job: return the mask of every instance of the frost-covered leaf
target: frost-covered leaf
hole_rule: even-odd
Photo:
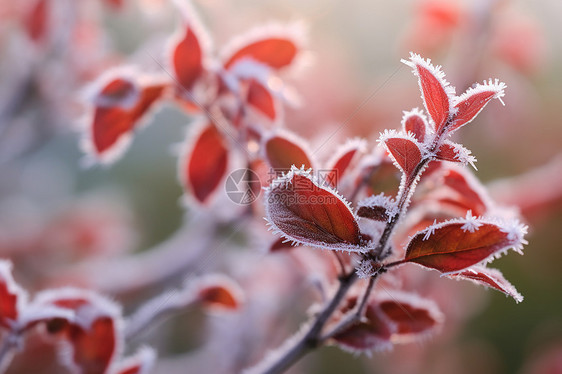
[[[442,211],[457,217],[464,216],[468,210],[477,216],[483,216],[489,213],[494,205],[487,193],[486,189],[468,169],[452,163],[433,162],[430,166],[417,191],[419,193],[415,197],[415,204],[422,204],[435,207]]]
[[[333,191],[327,187],[320,186],[308,172],[294,168],[288,174],[275,180],[268,189],[266,200],[266,207],[267,219],[274,230],[280,233],[286,238],[302,244],[327,249],[354,251],[363,251],[358,223],[353,213],[346,202]]]
[[[180,164],[180,176],[185,188],[192,192],[193,196],[201,203],[207,202],[210,197],[217,188],[224,177],[227,169],[228,159],[228,149],[225,140],[214,124],[208,123],[201,127],[196,135],[193,143],[182,157]]]
[[[113,374],[148,374],[152,372],[152,368],[154,364],[156,358],[156,354],[154,350],[147,347],[143,347],[133,356],[126,359],[122,362],[118,364],[116,369],[113,370]]]
[[[374,195],[362,200],[358,204],[357,215],[360,217],[366,218],[378,221],[390,221],[398,212],[398,208],[396,202],[391,198],[382,194]]]
[[[359,217],[371,219],[377,221],[383,221],[385,222],[389,220],[389,216],[388,216],[386,208],[379,206],[360,206],[357,211],[357,214]]]
[[[381,293],[376,299],[378,303],[377,306],[382,313],[383,317],[390,323],[392,333],[391,338],[392,343],[396,344],[401,343],[407,343],[419,340],[435,332],[441,325],[444,318],[442,314],[435,303],[428,299],[424,299],[417,295],[396,291],[392,291],[390,295]]]
[[[133,130],[161,96],[166,85],[162,83],[139,83],[127,77],[114,77],[101,87],[94,98],[95,107],[89,130],[94,154],[99,160],[110,161],[124,150],[130,140]]]
[[[414,139],[408,139],[407,137],[403,137],[388,135],[385,133],[381,138],[381,140],[385,145],[393,159],[406,176],[411,176],[414,172],[422,159],[422,153],[419,146]]]
[[[325,180],[333,186],[337,186],[338,183],[342,178],[348,169],[354,157],[365,150],[366,146],[366,142],[360,139],[353,139],[342,146],[337,150],[331,159],[327,162],[329,173],[325,176]]]
[[[116,357],[117,353],[121,348],[121,311],[117,305],[95,293],[88,291],[70,288],[42,291],[37,296],[35,302],[46,307],[54,306],[73,311],[75,317],[73,321],[61,323],[53,320],[47,330],[54,334],[64,343],[68,350],[61,354],[62,362],[69,367],[82,373],[93,374],[104,374],[111,366]]]
[[[342,331],[333,337],[334,342],[340,347],[345,350],[358,353],[374,351],[384,351],[392,349],[392,343],[390,342],[391,334],[391,330],[386,321],[379,316],[379,312],[373,306],[367,305],[365,313],[365,322],[359,322]]]
[[[220,311],[237,310],[240,308],[243,301],[243,293],[239,285],[229,278],[225,276],[213,275],[209,275],[197,280],[195,284],[197,299],[206,308],[213,311]]]
[[[460,144],[445,140],[439,147],[436,152],[435,157],[439,160],[445,161],[458,162],[464,165],[470,164],[476,169],[474,162],[476,162],[476,158],[471,155],[471,151],[467,149]]]
[[[488,209],[490,204],[489,199],[484,188],[474,176],[470,172],[465,169],[459,168],[447,168],[444,172],[442,183],[445,187],[450,189],[456,193],[453,197],[445,194],[440,197],[437,195],[441,202],[457,206],[461,208],[465,211],[471,211],[474,215],[479,216],[485,214]]]
[[[462,95],[456,98],[455,105],[456,112],[453,120],[448,130],[450,132],[454,131],[464,125],[472,121],[485,106],[488,102],[494,98],[500,99],[504,96],[505,84],[497,80],[493,81],[490,79],[489,81],[482,84],[478,84],[474,87],[469,89]]]
[[[289,66],[294,60],[301,49],[302,40],[302,27],[297,24],[287,25],[270,24],[265,26],[254,29],[245,34],[238,37],[232,41],[223,54],[226,56],[224,60],[224,65],[226,69],[232,68],[236,63],[245,59],[251,59],[264,64],[274,69],[280,69]]]
[[[25,301],[26,293],[14,280],[12,276],[11,263],[0,259],[0,327],[10,328],[18,319],[20,316],[22,305]]]
[[[424,142],[428,128],[427,120],[424,114],[417,108],[416,108],[411,111],[404,113],[402,121],[402,128],[406,133],[411,132],[414,136],[420,143]]]
[[[441,71],[441,67],[432,65],[429,59],[426,60],[411,52],[409,60],[402,60],[402,62],[411,67],[414,73],[417,77],[425,107],[431,118],[435,126],[435,131],[438,135],[442,132],[447,122],[452,111],[451,105],[454,94],[454,90],[445,79],[445,74]]]
[[[394,344],[408,343],[421,340],[435,332],[442,324],[443,316],[434,302],[416,295],[397,291],[390,291],[390,294],[379,293],[374,295],[365,308],[365,314],[363,319],[334,336],[334,341],[343,348],[355,352],[362,352],[386,350],[391,349]]]
[[[454,220],[431,226],[424,231],[417,233],[408,244],[404,262],[413,262],[446,273],[457,272],[476,265],[490,261],[512,248],[518,252],[526,242],[523,238],[527,228],[516,221],[505,223],[496,223],[486,220],[473,217],[468,214],[466,219]]]
[[[512,284],[507,281],[499,270],[485,267],[486,266],[475,266],[460,272],[447,275],[449,278],[456,279],[461,279],[473,281],[474,283],[495,289],[515,299],[517,303],[523,301],[523,297],[515,288]]]
[[[173,71],[176,78],[182,89],[191,90],[195,82],[201,75],[204,69],[203,64],[204,53],[198,36],[195,29],[190,23],[186,22],[183,32],[179,36],[173,46],[171,56]]]
[[[248,105],[249,105],[271,120],[275,120],[277,114],[277,110],[275,101],[274,97],[270,91],[261,83],[255,79],[250,79],[248,83],[247,100]]]
[[[264,140],[263,149],[265,158],[269,164],[276,172],[289,171],[293,165],[299,168],[303,166],[306,168],[310,168],[313,166],[308,151],[306,143],[295,136],[287,132],[278,132]]]

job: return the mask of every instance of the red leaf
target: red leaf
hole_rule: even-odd
[[[108,300],[92,292],[83,290],[69,288],[41,292],[36,298],[37,305],[61,307],[73,311],[75,315],[74,320],[60,325],[55,330],[51,327],[50,331],[57,334],[59,338],[67,342],[71,347],[72,356],[64,356],[64,360],[72,360],[66,364],[72,367],[78,366],[81,373],[90,374],[105,374],[111,365],[117,353],[119,344],[120,334],[118,327],[118,318],[120,318],[120,311],[118,307]]]
[[[299,48],[296,40],[289,36],[279,36],[265,37],[261,36],[256,40],[252,41],[241,46],[236,50],[230,53],[224,64],[225,68],[229,69],[237,62],[246,58],[250,58],[256,61],[264,64],[274,69],[281,69],[291,64],[299,51]]]
[[[460,217],[464,216],[467,211],[471,211],[474,216],[482,216],[486,214],[492,205],[485,189],[475,177],[465,168],[459,167],[454,164],[448,164],[436,162],[429,165],[433,165],[433,169],[429,170],[431,173],[426,172],[422,181],[417,191],[419,192],[415,199],[415,204],[430,204],[435,206],[436,201],[441,206],[440,210],[444,212],[446,211],[455,216]],[[454,211],[450,211],[452,207]]]
[[[195,198],[201,203],[205,203],[216,189],[226,173],[228,161],[228,149],[223,137],[214,124],[209,123],[202,128],[197,136],[193,146],[185,159],[185,164],[181,166],[180,173],[181,173],[184,186],[190,190]]]
[[[342,348],[355,352],[362,352],[375,350],[378,351],[392,349],[392,344],[390,343],[391,335],[391,326],[380,316],[380,312],[376,306],[368,305],[365,309],[365,318],[364,322],[359,322],[353,325],[334,336],[333,340]]]
[[[165,87],[163,84],[148,85],[143,87],[138,87],[131,81],[122,78],[118,78],[111,81],[103,87],[95,100],[97,104],[94,113],[92,127],[92,140],[95,152],[99,157],[117,148],[114,148],[127,139],[131,135],[134,128],[142,118],[151,108],[155,101],[160,98]]]
[[[410,61],[401,60],[406,64],[414,69],[414,73],[419,77],[418,82],[421,90],[424,103],[426,109],[433,121],[435,126],[435,133],[440,134],[447,123],[449,116],[451,107],[450,98],[453,94],[453,90],[444,79],[444,74],[439,67],[434,67],[429,60],[425,60],[418,55],[411,54]]]
[[[109,367],[116,350],[115,327],[113,319],[109,317],[99,317],[92,322],[88,329],[81,328],[82,326],[75,324],[70,325],[66,330],[66,334],[73,347],[73,360],[82,370],[81,372],[85,374],[104,374]]]
[[[387,300],[379,304],[379,307],[386,317],[396,325],[396,330],[393,334],[393,342],[404,341],[412,338],[419,334],[425,333],[433,329],[440,324],[441,318],[435,316],[430,309],[412,305],[406,302],[399,302],[395,300]]]
[[[442,183],[456,192],[457,194],[455,199],[449,198],[441,198],[442,202],[458,206],[460,206],[465,212],[469,210],[476,216],[481,216],[487,212],[489,203],[483,187],[479,185],[477,180],[468,172],[463,169],[453,170],[455,169],[449,169],[445,171]]]
[[[25,297],[22,290],[15,282],[12,276],[11,269],[11,263],[6,261],[0,260],[0,326],[7,328],[10,328],[12,324],[18,320],[20,313],[20,305],[23,301],[21,297]]]
[[[190,91],[195,82],[201,75],[203,71],[203,53],[199,39],[191,25],[187,24],[181,39],[174,46],[172,52],[172,64],[176,78],[183,89]]]
[[[277,114],[275,102],[274,98],[270,91],[263,85],[255,79],[251,79],[248,83],[247,101],[250,106],[256,109],[261,113],[268,117],[271,120],[275,120]]]
[[[425,138],[427,124],[426,120],[421,111],[415,109],[410,112],[405,112],[402,122],[403,129],[406,133],[411,132],[420,143],[423,143]]]
[[[505,294],[514,298],[518,302],[523,301],[523,296],[517,292],[517,290],[505,279],[500,271],[482,266],[475,266],[458,273],[450,274],[447,276],[454,279],[463,279],[472,281],[480,285],[495,289]]]
[[[477,159],[473,156],[472,156],[470,151],[461,145],[460,144],[445,140],[440,146],[436,153],[435,157],[439,160],[445,161],[456,162],[460,163],[464,165],[470,164],[476,169],[475,163]]]
[[[332,186],[336,186],[345,174],[355,156],[364,150],[365,146],[365,142],[360,140],[356,141],[352,141],[344,145],[335,153],[333,158],[327,163],[328,165],[329,173],[325,176],[323,176],[324,180],[331,184]]]
[[[424,232],[417,233],[409,243],[404,261],[417,263],[444,273],[457,272],[480,263],[491,260],[511,248],[518,250],[526,242],[522,239],[526,229],[522,226],[515,225],[506,228],[494,223],[473,219],[462,221],[447,222],[430,227]]]
[[[263,146],[266,159],[270,165],[276,172],[289,171],[294,164],[298,169],[303,166],[307,169],[312,167],[312,163],[308,154],[305,148],[305,144],[297,138],[287,133],[279,133],[266,139]]]
[[[488,82],[470,89],[459,98],[458,102],[455,106],[456,112],[449,130],[451,132],[472,121],[485,106],[488,102],[494,98],[501,98],[504,94],[505,85],[496,80],[494,84],[491,80]]]
[[[405,175],[411,176],[420,162],[421,162],[422,156],[420,149],[414,141],[398,137],[391,137],[384,139],[384,143],[391,155]]]
[[[237,284],[228,278],[215,276],[216,277],[208,277],[203,280],[199,286],[197,298],[206,308],[213,310],[236,310],[240,308],[242,301],[242,292]]]
[[[388,221],[389,217],[387,213],[387,209],[382,206],[362,206],[358,208],[357,214],[359,217],[371,219],[377,221]]]
[[[406,343],[418,340],[432,333],[442,325],[443,315],[431,300],[423,299],[416,295],[392,290],[390,294],[375,294],[365,308],[365,315],[362,321],[353,325],[335,336],[334,340],[344,348],[354,351],[362,351],[379,350],[391,348],[393,344]]]
[[[25,22],[25,26],[30,38],[35,42],[37,42],[44,38],[47,31],[48,26],[49,0],[37,0],[33,5],[30,12],[27,16]]]
[[[268,191],[266,198],[266,211],[269,222],[274,229],[280,232],[287,238],[306,245],[328,249],[356,251],[362,251],[359,229],[355,216],[345,202],[334,192],[315,183],[310,175],[293,167],[289,174],[274,181]]]

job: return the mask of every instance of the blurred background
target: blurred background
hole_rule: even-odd
[[[328,156],[333,146],[352,136],[365,137],[373,147],[380,130],[399,127],[402,111],[422,106],[417,85],[408,67],[398,61],[413,51],[443,66],[449,81],[461,92],[475,82],[494,77],[507,83],[504,108],[498,101],[490,104],[474,123],[456,134],[478,159],[478,177],[489,186],[494,197],[502,203],[519,205],[531,229],[524,257],[513,254],[494,263],[526,298],[520,305],[498,293],[469,285],[459,294],[457,323],[441,336],[419,344],[397,347],[394,353],[374,353],[370,358],[356,357],[331,346],[309,356],[293,369],[295,373],[404,373],[562,373],[562,251],[559,243],[562,212],[562,4],[559,0],[518,1],[466,0],[339,1],[335,0],[202,0],[193,2],[218,49],[234,35],[269,20],[306,22],[308,34],[306,62],[289,78],[301,100],[300,107],[287,109],[286,126],[316,144],[322,144],[334,130],[345,124],[319,151]],[[87,112],[84,102],[86,87],[108,68],[128,63],[155,70],[155,60],[166,59],[164,46],[179,24],[174,6],[165,0],[51,0],[46,11],[37,10],[37,2],[0,0],[0,257],[12,259],[17,280],[31,291],[66,284],[97,288],[124,303],[127,312],[156,289],[124,292],[81,275],[93,261],[101,279],[105,263],[131,254],[149,252],[182,228],[184,209],[180,203],[183,192],[177,176],[177,149],[193,119],[172,105],[163,105],[138,132],[128,152],[113,165],[85,167],[80,142]],[[163,325],[164,334],[147,333],[142,339],[157,346],[162,358],[171,360],[195,349],[202,336],[201,312],[191,311]],[[225,232],[220,238],[230,241],[244,240]]]

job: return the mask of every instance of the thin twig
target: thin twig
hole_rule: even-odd
[[[18,333],[14,331],[10,331],[5,335],[0,348],[0,373],[4,373],[10,364],[14,354],[14,350],[18,347],[18,342],[20,337]]]
[[[378,272],[368,280],[369,282],[357,307],[353,313],[339,323],[334,328],[324,335],[320,339],[323,343],[325,342],[350,326],[360,321],[364,310],[377,278],[379,273]]]

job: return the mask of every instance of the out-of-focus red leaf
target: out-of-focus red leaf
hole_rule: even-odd
[[[195,281],[195,287],[196,299],[206,308],[212,311],[232,311],[237,310],[241,307],[243,300],[243,293],[239,285],[230,278],[220,275],[211,274]]]
[[[100,155],[112,149],[122,137],[129,135],[142,117],[149,111],[151,107],[161,96],[165,87],[163,84],[148,85],[138,89],[132,82],[119,78],[113,80],[102,89],[95,102],[100,103],[95,109],[92,126],[92,139],[96,154]]]
[[[20,312],[18,306],[19,299],[22,297],[22,292],[23,292],[15,282],[11,273],[11,264],[8,262],[0,260],[0,326],[8,328],[13,322],[17,321]]]
[[[348,169],[353,159],[357,154],[363,150],[364,146],[364,142],[359,141],[355,141],[348,144],[344,144],[341,150],[337,151],[333,158],[328,163],[329,173],[325,176],[322,177],[333,186],[337,186],[339,182],[342,178]]]
[[[88,329],[84,329],[81,325],[73,324],[69,325],[66,331],[66,335],[73,347],[73,360],[81,369],[83,374],[104,374],[110,365],[116,350],[117,341],[116,341],[114,320],[109,317],[99,317],[92,322]]]
[[[253,108],[257,109],[261,113],[268,117],[271,120],[275,120],[277,114],[275,102],[274,98],[269,90],[263,85],[255,79],[250,79],[248,83],[247,100],[248,104]]]
[[[371,305],[367,305],[365,312],[365,320],[355,324],[334,336],[333,339],[340,347],[354,352],[358,352],[387,350],[392,347],[390,341],[392,333],[391,326],[380,316],[380,312],[376,306]]]
[[[388,150],[401,169],[407,176],[411,176],[422,159],[421,152],[417,144],[410,140],[403,138],[396,137],[394,138],[386,138],[384,142]]]
[[[444,79],[444,74],[439,67],[434,67],[429,60],[425,60],[418,55],[412,54],[409,61],[402,61],[414,69],[414,73],[418,76],[418,82],[421,90],[424,103],[426,109],[433,121],[435,126],[435,133],[440,134],[447,123],[450,113],[450,99],[448,90],[452,91],[448,84]]]
[[[174,45],[172,53],[172,64],[176,78],[181,86],[181,89],[190,90],[195,82],[201,75],[203,71],[203,53],[198,36],[196,34],[193,28],[188,24],[185,28],[182,39],[180,40]]]
[[[451,132],[472,121],[485,106],[488,102],[494,98],[503,96],[503,90],[505,86],[504,84],[497,82],[494,84],[490,83],[485,85],[480,85],[473,89],[469,89],[465,94],[460,97],[460,101],[454,107],[457,111],[451,124],[448,131]]]
[[[268,138],[263,146],[265,154],[265,158],[273,169],[278,172],[289,171],[294,164],[299,169],[302,165],[306,168],[313,167],[307,151],[304,149],[304,145],[301,146],[298,142],[290,137],[283,134],[278,134]]]
[[[202,203],[206,202],[216,189],[223,178],[227,169],[228,157],[228,151],[227,146],[223,137],[214,124],[210,123],[203,127],[197,136],[195,142],[187,156],[186,162],[180,171],[184,182],[184,186],[188,187],[198,201]]]
[[[204,305],[211,308],[235,309],[239,309],[239,302],[230,289],[229,289],[223,285],[216,285],[214,286],[209,286],[200,290],[199,293],[199,298]]]
[[[379,304],[379,307],[386,317],[396,325],[396,331],[394,334],[401,339],[413,335],[423,333],[436,327],[441,322],[433,316],[430,310],[426,308],[417,307],[406,302],[398,302],[394,300],[387,300]]]
[[[388,349],[392,348],[392,344],[406,343],[418,340],[432,333],[441,326],[443,319],[442,314],[437,307],[431,300],[423,299],[417,295],[392,290],[389,295],[375,294],[366,306],[364,318],[359,322],[338,333],[334,338],[338,345],[353,351],[367,351]],[[353,303],[344,307],[350,310],[356,307]]]
[[[355,251],[360,251],[361,238],[357,221],[347,204],[335,193],[323,187],[318,186],[306,172],[293,168],[289,174],[274,181],[270,187],[266,199],[266,209],[267,217],[272,227],[283,234],[287,238],[306,245],[328,249]]]
[[[470,210],[474,215],[479,216],[484,214],[488,209],[485,196],[481,195],[480,189],[472,185],[468,178],[468,175],[463,175],[461,171],[448,169],[443,179],[443,184],[448,187],[457,192],[457,199],[446,198],[442,199],[443,202],[459,206],[459,205],[466,211]]]
[[[435,204],[436,202],[442,207],[439,209],[448,211],[457,217],[463,217],[469,209],[474,216],[482,216],[486,214],[492,205],[484,187],[479,182],[466,168],[458,167],[457,165],[438,162],[433,162],[426,171],[423,179],[418,189],[419,194],[415,198],[414,204]]]
[[[291,64],[299,51],[296,42],[288,37],[272,37],[254,41],[240,48],[228,57],[224,65],[226,69],[230,68],[237,62],[245,58],[249,58],[275,69],[280,69]]]
[[[480,285],[495,289],[513,298],[518,302],[523,301],[523,296],[516,290],[514,286],[506,280],[501,272],[495,269],[489,268],[482,266],[475,266],[458,273],[450,274],[447,276],[454,279],[463,279],[472,281]]]
[[[415,235],[408,245],[404,261],[417,263],[444,273],[457,272],[491,259],[510,248],[519,248],[523,242],[521,235],[512,233],[496,224],[487,222],[479,222],[475,225],[461,222],[447,222],[428,229],[430,232],[421,232]]]
[[[78,367],[81,373],[90,374],[105,374],[115,359],[120,342],[120,333],[118,329],[118,318],[120,318],[120,311],[118,307],[108,300],[92,292],[78,289],[58,289],[45,291],[37,295],[36,300],[37,305],[48,307],[54,306],[66,309],[74,312],[74,317],[72,321],[65,321],[58,319],[51,320],[48,325],[48,330],[68,344],[71,354],[63,356],[63,363],[73,367]]]
[[[32,7],[30,12],[27,16],[25,22],[25,26],[30,38],[35,42],[39,42],[40,40],[44,38],[48,30],[48,26],[49,0],[36,0]]]

